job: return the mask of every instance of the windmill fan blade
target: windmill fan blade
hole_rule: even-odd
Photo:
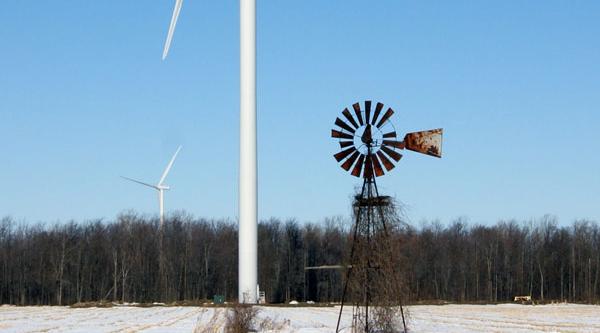
[[[435,157],[441,158],[442,154],[442,141],[443,129],[438,129],[416,132],[406,134],[404,140],[406,149],[407,149]]]
[[[365,120],[366,124],[370,124],[370,120],[371,106],[372,101],[365,101]]]
[[[359,103],[355,103],[354,105],[353,103],[353,108],[356,115],[358,119],[361,126],[364,124],[360,108],[360,104]]]
[[[378,102],[376,105],[375,112],[372,121],[371,125],[375,125],[375,124],[384,105],[382,103]]]
[[[349,171],[353,164],[356,160],[360,154],[358,151],[356,151],[340,166],[347,171]]]
[[[379,128],[393,115],[394,111],[390,108],[388,108],[388,109],[383,116],[379,121],[376,126],[378,128]]]
[[[351,127],[342,120],[340,118],[336,118],[335,125],[336,125],[346,130],[351,133],[354,133],[355,131],[355,129]]]
[[[340,148],[345,148],[353,145],[355,143],[352,141],[339,141]]]
[[[341,151],[335,154],[334,155],[335,159],[339,162],[355,151],[357,150],[353,147],[351,147],[349,148]]]
[[[172,166],[178,154],[182,147],[183,146],[179,146],[175,153],[172,157],[169,163],[163,173],[158,183],[158,185],[162,185]]]
[[[397,135],[395,131],[391,131],[393,132],[390,132],[383,134],[383,138],[396,138]]]
[[[385,175],[382,167],[377,156],[378,155],[372,155],[373,169],[374,167],[375,175],[378,177]]]
[[[174,32],[178,18],[182,5],[183,0],[176,0],[175,6],[173,12],[169,28],[168,33],[163,52],[162,59],[163,60],[167,57],[168,53],[172,40]]]
[[[353,135],[341,132],[342,131],[333,130],[332,128],[332,132],[331,136],[334,138],[350,139],[351,140],[354,138]]]
[[[363,164],[364,164],[365,155],[361,154],[358,160],[358,161],[354,167],[352,172],[351,173],[353,176],[360,177],[361,172]]]
[[[387,171],[389,171],[394,168],[394,164],[380,151],[379,152],[378,150],[377,155],[382,162]]]
[[[363,176],[365,178],[372,178],[373,174],[373,168],[372,155],[367,155],[366,157]]]
[[[386,146],[382,146],[381,149],[382,150],[389,156],[397,162],[398,161],[401,159],[402,155],[389,148]]]
[[[342,113],[345,117],[354,127],[354,128],[358,128],[359,126],[358,124],[352,116],[350,112],[346,107],[342,112]]]
[[[405,146],[404,142],[397,141],[393,140],[383,140],[383,145],[387,145],[395,147],[400,149],[404,149],[405,147]]]

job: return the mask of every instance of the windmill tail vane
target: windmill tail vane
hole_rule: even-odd
[[[430,130],[410,133],[405,135],[404,141],[404,145],[406,149],[421,153],[432,156],[440,158],[442,157],[442,142],[443,128]]]

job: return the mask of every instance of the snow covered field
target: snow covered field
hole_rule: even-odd
[[[47,306],[33,307],[0,306],[0,332],[193,332],[198,333],[219,332],[224,322],[225,308],[175,307],[154,307],[148,308],[132,307],[90,308],[74,309],[66,307],[51,307]],[[503,305],[468,305],[408,306],[410,331],[426,333],[437,332],[600,332],[600,306],[567,304],[535,306],[507,304]],[[339,307],[260,307],[259,317],[267,321],[272,329],[264,332],[330,333],[334,331]],[[351,318],[351,308],[345,308],[342,326],[347,327]]]

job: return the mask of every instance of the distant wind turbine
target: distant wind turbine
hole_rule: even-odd
[[[170,189],[170,187],[163,184],[178,154],[182,147],[183,146],[179,146],[178,148],[165,169],[157,185],[153,185],[140,181],[131,178],[120,176],[125,179],[136,183],[150,187],[157,190],[159,195],[159,206],[160,226],[161,230],[164,222],[164,191]]]

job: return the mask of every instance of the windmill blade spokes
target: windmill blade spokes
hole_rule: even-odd
[[[402,155],[391,149],[386,146],[381,146],[381,150],[397,162],[402,158]]]
[[[384,175],[384,172],[378,157],[374,154],[371,159],[372,159],[374,171],[376,176],[379,177]]]
[[[395,164],[401,160],[403,156],[400,151],[406,149],[441,158],[442,154],[442,141],[443,129],[439,128],[431,130],[407,133],[402,141],[390,120],[395,112],[391,107],[384,107],[383,103],[366,100],[362,110],[362,102],[353,103],[351,109],[345,107],[342,113],[343,117],[337,117],[335,121],[336,129],[331,129],[331,136],[337,139],[341,150],[333,155],[337,162],[341,163],[340,167],[354,176],[372,179],[383,176],[395,168]]]
[[[359,151],[355,151],[341,166],[344,170],[349,171],[352,166],[356,160],[360,155],[360,153]]]
[[[347,108],[345,108],[342,112],[342,113],[346,119],[355,127],[353,128],[358,128],[359,126],[357,122],[356,122],[351,114]]]
[[[393,162],[388,159],[383,153],[381,150],[379,151],[377,151],[377,155],[385,167],[387,171],[393,170],[394,166]]]
[[[354,133],[355,131],[355,129],[350,126],[342,120],[340,118],[336,118],[335,124],[341,128],[346,130],[347,131],[351,133]]]
[[[394,111],[390,108],[388,108],[388,109],[384,114],[377,124],[376,126],[377,128],[381,128],[381,127],[394,113]]]
[[[360,107],[360,105],[359,103],[355,103],[354,105],[353,103],[353,108],[356,115],[361,126],[364,124]]]
[[[354,145],[354,142],[352,141],[339,141],[340,148],[344,148]]]
[[[360,177],[361,171],[364,163],[365,157],[365,155],[361,154],[358,159],[358,161],[355,165],[351,174],[356,177]]]
[[[383,134],[383,138],[396,138],[396,133],[397,132],[393,131],[391,132],[390,132]]]
[[[406,149],[414,151],[428,155],[436,157],[441,158],[442,154],[442,141],[443,129],[439,128],[439,129],[430,130],[410,133],[406,134],[404,141]]]
[[[137,183],[143,185],[159,190],[159,188],[157,186],[146,183],[130,178],[122,176],[121,177],[121,178]]]
[[[334,138],[347,139],[351,140],[354,138],[353,135],[339,131],[332,129],[331,132],[331,136]]]
[[[381,112],[384,105],[382,103],[378,102],[376,105],[375,112],[372,121],[371,125],[375,125],[380,113]]]
[[[400,141],[392,140],[386,140],[384,139],[382,143],[384,145],[386,145],[394,147],[400,149],[404,149],[405,147],[405,143]]]
[[[162,58],[163,60],[167,57],[168,53],[172,40],[179,14],[181,10],[183,0],[176,0],[175,6],[173,12],[172,17],[169,28],[167,38],[165,42]]]
[[[365,102],[365,122],[366,124],[370,124],[371,105],[372,103],[372,102],[368,100],[366,101]]]
[[[178,154],[182,147],[183,146],[179,146],[163,173],[158,183],[159,186],[162,185],[172,166]]]
[[[356,149],[355,147],[351,147],[337,153],[334,155],[335,159],[339,162],[357,150]]]

